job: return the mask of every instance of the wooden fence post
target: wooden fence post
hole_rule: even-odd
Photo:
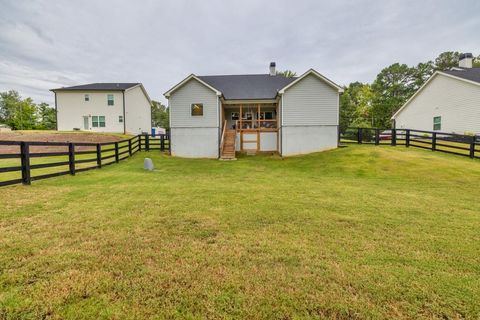
[[[470,158],[475,158],[475,151],[476,141],[476,137],[475,134],[472,138],[472,140],[470,144],[470,152],[469,154]]]
[[[391,146],[396,146],[396,139],[397,141],[396,133],[396,129],[394,128],[392,129],[391,130]]]
[[[162,134],[160,136],[160,151],[164,151],[165,149],[165,136],[166,135]]]
[[[75,147],[73,143],[69,143],[68,146],[69,167],[70,176],[71,175],[75,175]]]
[[[150,150],[149,141],[149,137],[146,133],[145,138],[145,150],[148,151]]]
[[[138,135],[137,138],[138,136],[138,151],[142,151],[142,135]]]
[[[96,146],[97,165],[98,168],[101,168],[102,167],[101,150],[101,144],[98,143]]]
[[[128,146],[129,156],[132,156],[132,142],[130,138],[128,141]]]
[[[363,136],[363,128],[357,128],[358,132],[357,130],[357,140],[358,144],[362,144]]]
[[[119,146],[118,142],[115,142],[115,162],[118,163],[119,161]]]
[[[377,127],[377,129],[375,129],[375,145],[379,145],[380,139],[380,135],[379,137],[380,131]]]
[[[434,151],[436,150],[436,140],[437,142],[436,132],[433,132],[432,135],[432,143],[431,150]]]
[[[406,139],[405,143],[406,147],[409,147],[410,145],[410,129],[406,129],[405,132],[406,130],[405,136],[406,134],[406,138],[404,139]]]
[[[21,142],[20,148],[21,156],[22,177],[22,183],[26,185],[30,185],[31,183],[30,168],[30,157],[29,146],[28,142]]]

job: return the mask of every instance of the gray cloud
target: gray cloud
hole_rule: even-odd
[[[14,89],[39,101],[53,102],[53,95],[47,90],[55,87],[92,82],[143,82],[152,98],[164,101],[162,93],[189,74],[266,73],[269,61],[276,61],[279,69],[289,69],[302,73],[312,67],[338,83],[345,84],[354,81],[372,81],[381,68],[398,61],[411,65],[434,58],[438,53],[449,50],[467,51],[480,54],[478,38],[480,2],[476,1],[337,1],[258,1],[254,0],[234,1],[207,0],[203,1],[93,1],[0,0],[0,90]]]

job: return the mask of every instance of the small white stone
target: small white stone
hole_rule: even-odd
[[[147,170],[152,171],[154,170],[154,166],[153,161],[149,158],[145,158],[144,161],[144,169]]]

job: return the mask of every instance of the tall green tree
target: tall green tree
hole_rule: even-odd
[[[18,92],[13,90],[4,92],[0,92],[0,123],[11,125],[14,117],[15,111],[21,101],[21,98]]]
[[[419,63],[416,67],[412,69],[412,75],[414,83],[414,89],[415,91],[421,87],[433,74],[435,71],[435,66],[433,62],[429,61],[424,63]]]
[[[282,71],[276,71],[276,75],[280,75],[288,78],[292,78],[297,76],[297,73],[293,71],[289,70],[286,70]]]
[[[390,127],[391,123],[390,118],[406,101],[416,91],[415,74],[416,69],[409,67],[405,64],[395,63],[384,69],[378,74],[372,85],[372,89],[374,94],[372,104],[372,112],[374,119],[374,126],[379,127]]]
[[[9,125],[12,129],[19,130],[44,129],[55,129],[56,123],[55,110],[45,103],[41,103],[38,107],[31,98],[22,99],[18,92],[13,90],[5,92],[0,92],[0,122]]]
[[[9,124],[13,129],[20,130],[29,130],[36,129],[37,121],[37,111],[36,106],[31,98],[27,98],[20,101],[14,110],[13,117]]]
[[[343,132],[348,127],[370,127],[373,125],[372,104],[373,96],[374,94],[369,84],[364,84],[360,82],[353,82],[355,83],[350,83],[348,87],[344,88],[344,92],[340,98],[340,128]]]
[[[447,70],[453,67],[458,67],[458,64],[460,53],[455,51],[449,51],[439,54],[438,56],[435,60],[435,70],[439,70],[442,71]]]
[[[474,57],[473,63],[473,67],[478,68],[480,68],[480,55],[476,56],[478,57]]]
[[[46,130],[52,130],[56,129],[56,113],[55,109],[50,107],[47,103],[41,103],[37,106],[37,110],[38,120],[37,129]]]
[[[153,100],[152,101],[151,109],[152,119],[152,126],[157,127],[168,128],[170,127],[169,122],[169,109],[164,105],[160,102]]]

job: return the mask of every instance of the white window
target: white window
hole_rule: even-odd
[[[114,95],[112,94],[108,94],[107,97],[107,102],[108,106],[113,106],[114,104]]]
[[[84,97],[84,101],[90,101],[89,98],[89,94],[85,94]]]
[[[437,116],[433,118],[433,129],[434,131],[441,130],[441,116]]]
[[[92,116],[92,127],[98,128],[99,127],[104,127],[106,126],[105,121],[105,116]]]

